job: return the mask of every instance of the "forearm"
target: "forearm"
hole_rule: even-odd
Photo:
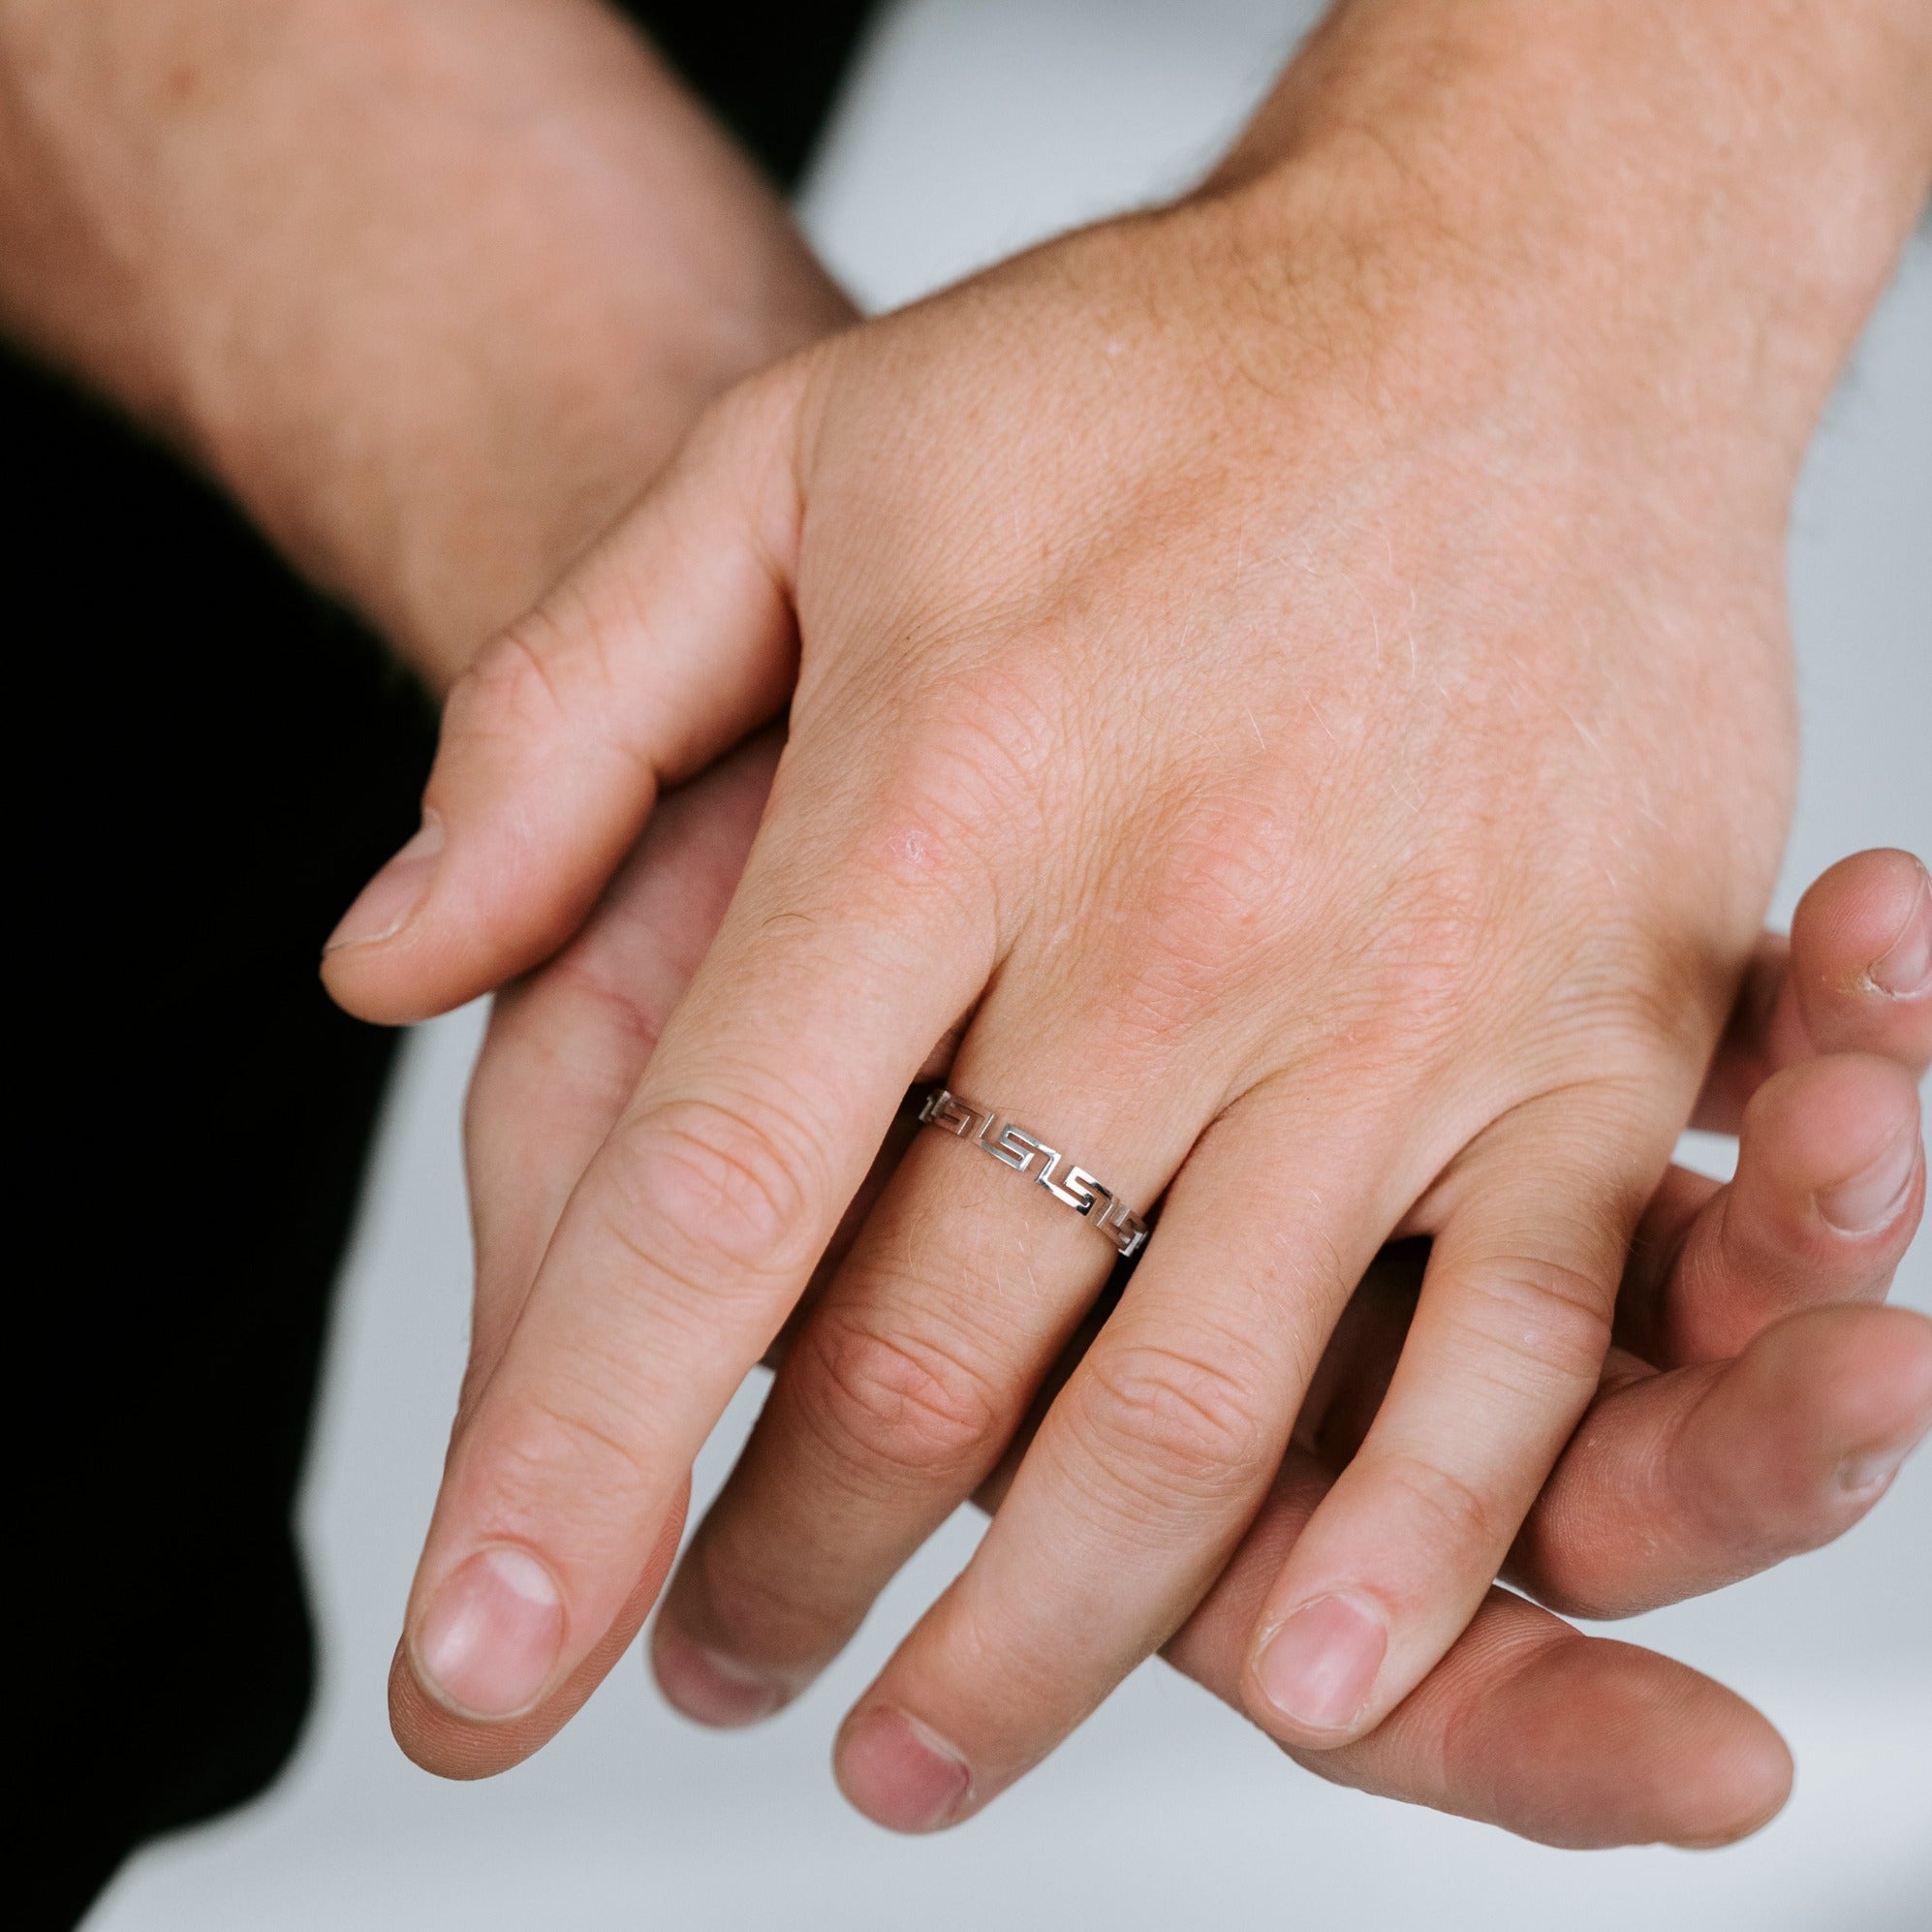
[[[1566,405],[1593,408],[1595,434],[1638,421],[1655,437],[1660,403],[1688,428],[1749,415],[1787,460],[1761,467],[1763,487],[1786,489],[1818,412],[1932,184],[1932,3],[1908,0],[1341,0],[1209,185],[1249,215],[1262,260],[1275,237],[1304,252],[1337,232],[1371,300],[1422,312],[1436,330],[1431,355],[1466,356],[1471,373],[1520,386],[1546,370],[1572,382]],[[1310,265],[1283,258],[1283,288]]]
[[[218,477],[305,571],[365,610],[437,681],[454,673],[480,638],[534,599],[672,448],[702,402],[732,379],[836,325],[847,312],[764,187],[643,47],[590,0],[10,0],[0,16],[0,317],[16,338],[148,421]]]

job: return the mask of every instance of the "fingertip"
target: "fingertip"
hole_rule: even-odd
[[[420,1645],[406,1633],[393,1654],[389,1683],[389,1711],[392,1733],[405,1755],[425,1771],[452,1780],[476,1780],[514,1767],[543,1746],[574,1716],[637,1636],[669,1573],[680,1540],[689,1501],[688,1475],[679,1484],[629,1595],[605,1634],[555,1687],[540,1697],[534,1706],[498,1721],[483,1721],[454,1709],[426,1687],[419,1661]]]
[[[1817,1056],[1774,1074],[1759,1088],[1743,1116],[1740,1138],[1767,1138],[1774,1123],[1781,1144],[1808,1157],[1821,1177],[1845,1165],[1844,1153],[1874,1153],[1905,1124],[1916,1124],[1917,1085],[1908,1072],[1886,1057],[1849,1049]]]
[[[1920,914],[1932,919],[1932,878],[1917,856],[1899,848],[1873,848],[1849,856],[1825,869],[1802,895],[1792,917],[1792,944],[1806,971],[1860,979],[1903,938]]]
[[[1820,1545],[1847,1530],[1874,1505],[1932,1427],[1932,1320],[1904,1308],[1840,1306],[1793,1314],[1767,1330],[1722,1375],[1689,1416],[1676,1440],[1674,1488],[1701,1500],[1699,1519],[1705,1544],[1721,1542],[1752,1570]]]
[[[1932,879],[1917,857],[1898,849],[1880,849],[1854,855],[1830,868],[1808,889],[1792,918],[1792,968],[1809,1036],[1823,1050],[1857,1048],[1887,1052],[1921,1067],[1932,1050]]]
[[[427,1696],[460,1718],[492,1723],[518,1716],[535,1706],[556,1669],[567,1630],[562,1591],[545,1564],[527,1549],[506,1545],[478,1550],[439,1583],[409,1633],[411,1664]]]
[[[958,1822],[973,1805],[974,1782],[971,1767],[960,1751],[919,1720],[893,1706],[874,1705],[856,1711],[841,1729],[835,1748],[833,1770],[843,1794],[864,1817],[888,1829],[906,1834],[926,1834]]]
[[[1916,1084],[1905,1068],[1877,1055],[1836,1052],[1787,1068],[1765,1082],[1746,1108],[1740,1134],[1737,1197],[1751,1211],[1764,1213],[1793,1240],[1821,1233],[1858,1240],[1899,1231],[1923,1167]]]
[[[1820,1407],[1818,1485],[1825,1503],[1860,1515],[1883,1496],[1902,1467],[1932,1431],[1932,1320],[1908,1309],[1876,1308],[1855,1311],[1819,1311],[1824,1318],[1839,1317],[1828,1331],[1824,1321],[1802,1323],[1785,1344],[1800,1358],[1812,1361]]]
[[[405,1638],[399,1640],[392,1658],[388,1686],[388,1706],[391,1733],[398,1747],[418,1767],[437,1777],[464,1783],[495,1775],[518,1762],[531,1747],[523,1743],[514,1725],[503,1729],[476,1724],[453,1714],[424,1689]]]
[[[547,826],[539,837],[471,826],[450,830],[433,811],[425,812],[425,827],[365,888],[326,945],[320,968],[325,989],[344,1011],[378,1025],[416,1024],[488,994],[549,959],[577,932],[639,827],[648,802],[611,826],[582,827],[569,838]]]
[[[648,1660],[659,1690],[673,1709],[694,1722],[712,1729],[743,1729],[773,1715],[786,1700],[784,1687],[767,1675],[686,1636],[661,1615],[653,1631]]]
[[[405,934],[421,918],[433,893],[447,845],[447,828],[441,814],[425,806],[419,829],[361,888],[324,944],[320,969],[325,987],[335,1003],[357,1017],[378,1024],[406,1025],[440,1010],[405,978],[399,982],[394,966],[410,950]]]
[[[1303,1604],[1264,1634],[1257,1645],[1247,1676],[1247,1701],[1257,1722],[1283,1742],[1312,1748],[1330,1748],[1353,1740],[1359,1730],[1390,1644],[1387,1619],[1375,1604],[1354,1593],[1333,1593]]]
[[[1716,1851],[1740,1842],[1767,1826],[1784,1809],[1793,1790],[1795,1763],[1788,1743],[1772,1724],[1749,1705],[1742,1705],[1717,1744],[1707,1750],[1698,1776],[1686,1786],[1687,1812],[1660,1840],[1684,1850]]]
[[[1775,1349],[1788,1361],[1792,1373],[1818,1388],[1824,1415],[1845,1424],[1840,1432],[1847,1442],[1886,1438],[1932,1418],[1932,1318],[1908,1308],[1883,1307],[1821,1309],[1792,1316],[1760,1344],[1767,1354]]]
[[[1685,1666],[1625,1642],[1569,1633],[1534,1651],[1454,1743],[1466,1773],[1486,1765],[1525,1834],[1572,1850],[1661,1843],[1686,1849],[1715,1849],[1751,1835],[1776,1816],[1790,1796],[1793,1772],[1792,1754],[1773,1725],[1733,1692]]]
[[[440,815],[425,807],[418,831],[404,844],[360,891],[325,943],[324,957],[358,947],[379,944],[395,935],[427,898],[446,841],[446,829]]]

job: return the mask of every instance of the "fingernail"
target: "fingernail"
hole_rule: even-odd
[[[425,811],[421,828],[367,884],[326,942],[325,952],[384,940],[399,930],[426,896],[445,842],[443,824],[436,813]]]
[[[1290,1722],[1308,1730],[1336,1730],[1351,1725],[1366,1703],[1387,1648],[1387,1631],[1380,1618],[1347,1598],[1326,1596],[1305,1605],[1284,1622],[1263,1647],[1256,1666],[1256,1678],[1271,1705]]]
[[[1923,1440],[1927,1432],[1927,1425],[1921,1425],[1905,1441],[1853,1453],[1838,1466],[1837,1477],[1840,1487],[1851,1494],[1862,1496],[1881,1490],[1887,1486]]]
[[[784,1697],[780,1684],[713,1649],[698,1643],[666,1625],[660,1624],[653,1642],[653,1664],[659,1687],[673,1707],[696,1722],[718,1728],[735,1728],[753,1724],[775,1712]]]
[[[438,1699],[460,1714],[493,1720],[515,1716],[536,1701],[554,1669],[563,1639],[564,1616],[560,1593],[545,1567],[517,1548],[498,1547],[476,1553],[442,1582],[418,1627],[411,1650],[420,1679]]]
[[[1849,1178],[1821,1190],[1815,1198],[1820,1215],[1834,1231],[1847,1235],[1866,1235],[1888,1226],[1902,1204],[1915,1176],[1920,1149],[1916,1131],[1907,1130],[1863,1169]]]
[[[1932,881],[1922,877],[1914,908],[1903,929],[1886,952],[1868,969],[1868,980],[1881,992],[1894,998],[1914,998],[1932,989]]]
[[[842,1790],[859,1811],[887,1828],[913,1834],[936,1829],[955,1817],[971,1792],[971,1771],[963,1756],[925,1725],[897,1708],[877,1705],[849,1722],[839,1744],[837,1772]]]

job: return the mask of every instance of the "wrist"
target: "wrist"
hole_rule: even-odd
[[[780,203],[655,58],[599,5],[425,6],[397,33],[386,3],[356,28],[357,8],[296,0],[311,57],[274,61],[265,109],[295,69],[323,143],[332,121],[352,130],[318,207],[295,186],[242,246],[221,251],[218,300],[182,293],[171,337],[189,441],[296,562],[372,619],[434,685],[448,684],[488,636],[535,601],[663,463],[710,398],[740,376],[850,320],[849,304],[811,257]],[[356,104],[371,104],[380,139],[356,129]],[[318,160],[305,139],[296,176]]]
[[[642,46],[595,0],[273,0],[240,9],[230,0],[21,0],[0,27],[0,313],[16,338],[140,418],[219,479],[299,569],[368,615],[434,683],[448,682],[484,637],[526,606],[645,481],[717,389],[850,318],[768,189]]]
[[[208,462],[292,560],[368,617],[436,690],[452,683],[486,639],[536,602],[668,460],[706,404],[742,376],[850,322],[852,310],[763,189],[742,204],[728,197],[706,206],[707,263],[680,273],[672,211],[645,200],[591,229],[538,236],[492,280],[479,274],[469,302],[433,305],[386,331],[352,314],[322,320],[329,369],[299,385],[273,369],[218,368],[199,387],[194,434]],[[354,425],[369,425],[367,440],[335,442],[329,430],[344,392],[356,394]]]
[[[1741,0],[1585,0],[1554,9],[1534,0],[1347,0],[1311,43],[1203,192],[1222,206],[1250,272],[1291,300],[1332,267],[1378,315],[1422,317],[1428,342],[1410,342],[1417,378],[1485,378],[1515,391],[1546,382],[1546,405],[1577,411],[1579,430],[1613,441],[1634,431],[1678,461],[1678,431],[1720,442],[1732,430],[1761,484],[1775,476],[1779,509],[1829,390],[1932,185],[1932,10],[1913,0],[1794,5],[1774,16]]]

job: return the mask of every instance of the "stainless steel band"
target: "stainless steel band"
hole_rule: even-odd
[[[942,1087],[928,1098],[919,1110],[919,1121],[961,1139],[970,1139],[1003,1165],[1032,1178],[1057,1200],[1086,1219],[1113,1244],[1123,1258],[1132,1259],[1144,1246],[1149,1231],[1145,1221],[1085,1169],[1075,1165],[1060,1175],[1061,1153],[1009,1120],[1002,1126],[998,1114]]]

